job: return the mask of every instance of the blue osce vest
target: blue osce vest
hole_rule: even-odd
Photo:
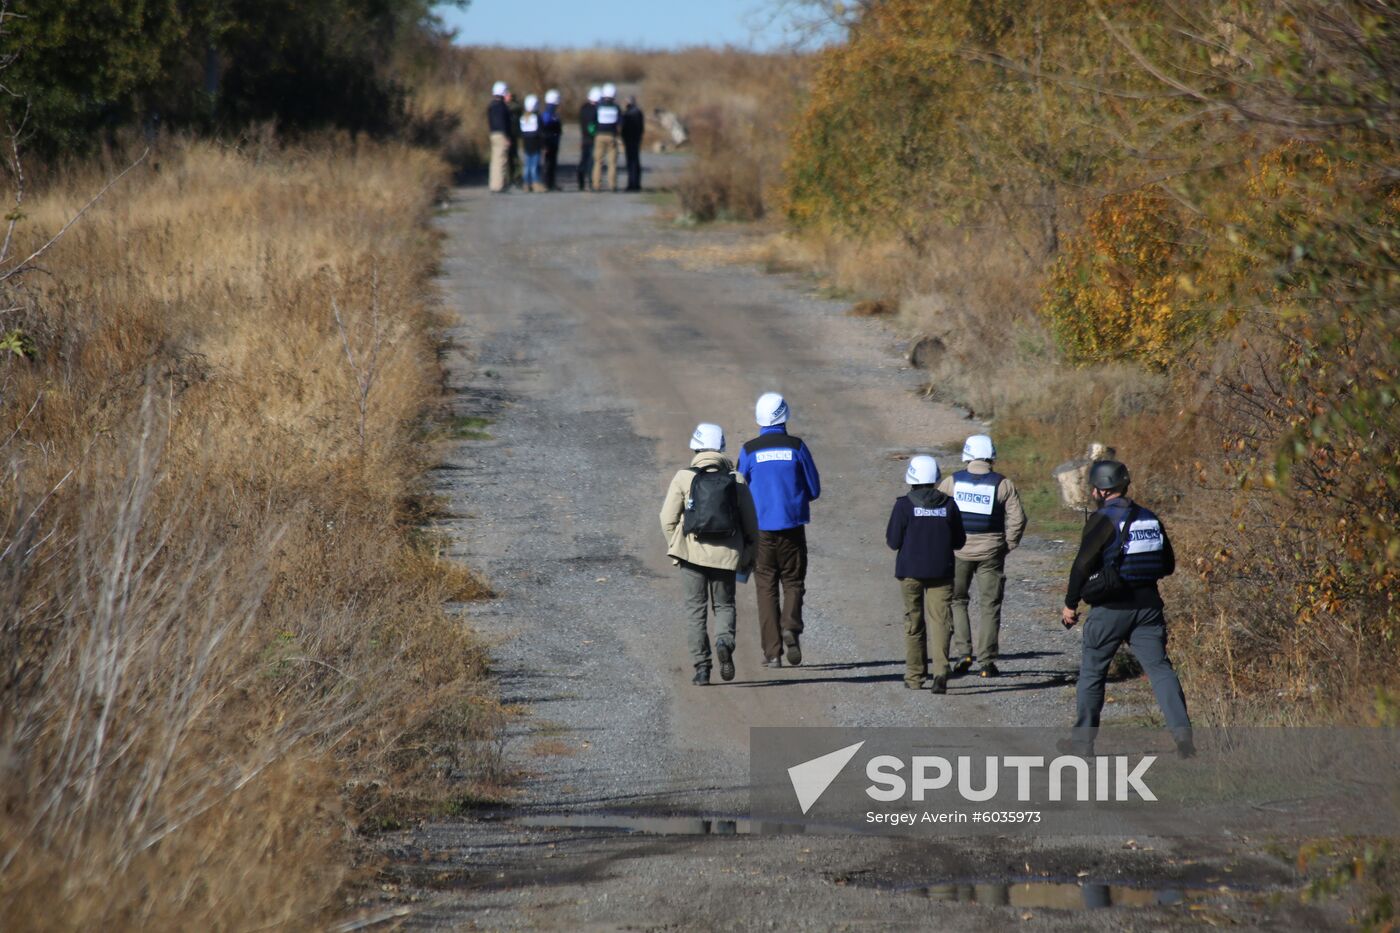
[[[997,500],[997,490],[1004,477],[997,473],[977,474],[964,470],[954,474],[953,496],[962,518],[964,529],[967,534],[1000,533],[1005,531],[1005,504]]]
[[[1104,504],[1101,510],[1119,532],[1105,547],[1102,555],[1105,561],[1110,558],[1116,547],[1122,547],[1123,555],[1119,566],[1121,575],[1125,582],[1135,585],[1143,585],[1154,583],[1166,576],[1165,553],[1166,534],[1158,517],[1144,506],[1129,503],[1120,497]],[[1130,528],[1123,528],[1130,511],[1135,508],[1137,512]]]

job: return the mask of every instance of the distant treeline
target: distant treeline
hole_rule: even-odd
[[[428,0],[17,0],[4,12],[0,82],[12,93],[0,96],[0,108],[12,127],[25,126],[30,149],[43,156],[83,149],[119,128],[140,127],[148,131],[163,126],[209,130],[237,128],[258,121],[273,121],[286,131],[334,127],[380,135],[393,130],[402,111],[404,91],[396,70],[416,40],[435,27]]]

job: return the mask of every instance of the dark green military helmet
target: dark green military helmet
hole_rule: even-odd
[[[1115,490],[1126,488],[1130,481],[1129,471],[1123,463],[1113,460],[1100,460],[1093,463],[1089,472],[1089,482],[1092,487],[1101,490]]]

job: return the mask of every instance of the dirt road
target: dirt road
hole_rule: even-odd
[[[1329,919],[1253,897],[1222,897],[1189,914],[1172,893],[1229,880],[1272,891],[1294,883],[1290,866],[1267,856],[1189,850],[1183,844],[1067,839],[918,842],[874,837],[747,834],[748,729],[764,725],[1060,724],[1070,717],[1079,638],[1055,624],[1064,548],[1034,536],[1010,558],[1001,679],[960,678],[943,697],[902,689],[901,605],[882,531],[910,452],[933,451],[951,466],[964,436],[982,427],[920,397],[893,334],[814,294],[796,278],[677,258],[732,243],[738,233],[688,231],[666,225],[648,196],[580,193],[490,195],[482,188],[462,188],[440,220],[448,242],[441,284],[457,319],[448,369],[456,413],[486,435],[455,444],[434,476],[458,517],[448,523],[459,558],[488,575],[501,596],[469,611],[469,622],[492,642],[502,699],[527,711],[510,734],[507,756],[527,773],[520,806],[389,836],[401,898],[413,897],[410,925],[447,928],[825,928],[903,926],[993,930],[1013,921],[1048,928],[1117,928],[1127,916],[1152,927],[1184,923],[1204,909],[1248,927]],[[752,585],[739,587],[738,676],[732,684],[692,687],[677,584],[656,517],[667,481],[688,460],[687,437],[698,420],[723,424],[731,453],[752,433],[754,397],[771,388],[785,393],[795,411],[789,428],[806,439],[823,474],[823,496],[814,506],[803,666],[776,672],[760,668]],[[1104,897],[1143,905],[1081,913],[1087,882],[1137,887]],[[652,155],[649,188],[665,182],[678,163]]]

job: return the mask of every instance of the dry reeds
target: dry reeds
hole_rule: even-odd
[[[0,631],[5,659],[0,694],[0,926],[16,929],[238,929],[316,925],[345,877],[352,831],[360,821],[390,819],[406,799],[431,802],[461,790],[454,778],[495,780],[489,738],[494,708],[478,694],[485,656],[443,606],[478,586],[439,558],[406,522],[405,502],[421,470],[419,424],[437,386],[428,289],[435,248],[424,221],[443,170],[433,156],[406,148],[353,146],[341,140],[320,150],[232,149],[204,143],[172,146],[135,171],[45,256],[45,271],[8,286],[3,330],[23,335],[24,355],[0,350]],[[18,236],[37,242],[63,222],[104,177],[95,167],[31,198]]]

